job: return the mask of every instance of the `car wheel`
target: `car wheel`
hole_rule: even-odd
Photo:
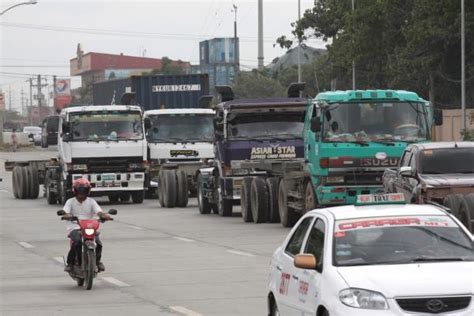
[[[280,313],[277,305],[274,299],[272,299],[270,314],[272,316],[280,316]]]

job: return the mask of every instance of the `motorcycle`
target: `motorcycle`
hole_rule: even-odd
[[[80,259],[76,256],[75,262],[69,274],[72,279],[76,280],[78,286],[84,286],[88,290],[92,289],[93,280],[97,275],[99,271],[96,265],[96,233],[100,224],[106,221],[102,219],[97,220],[95,219],[80,220],[74,216],[68,220],[77,222],[80,226],[82,243],[82,249]],[[109,209],[108,214],[113,215],[117,215],[117,210],[113,209]],[[63,210],[59,210],[57,213],[58,216],[63,216],[67,213]],[[113,218],[109,219],[113,221]],[[71,245],[72,247],[72,240]]]

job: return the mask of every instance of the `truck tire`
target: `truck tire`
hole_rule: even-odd
[[[16,166],[13,168],[12,175],[12,191],[13,195],[15,198],[19,198],[18,189],[17,181],[18,173],[18,166]]]
[[[27,167],[29,178],[29,198],[32,199],[37,199],[39,194],[39,184],[38,171],[36,167],[32,165],[28,167]]]
[[[280,180],[278,199],[279,208],[279,212],[281,223],[284,227],[292,227],[296,223],[298,218],[296,213],[291,209],[288,206],[288,193],[286,183],[285,185],[285,180]]]
[[[280,221],[279,211],[278,204],[278,189],[279,181],[278,177],[271,177],[266,179],[267,188],[269,197],[268,222],[273,223],[279,223]]]
[[[257,177],[253,179],[251,187],[251,205],[252,215],[254,223],[262,223],[267,221],[268,217],[269,200],[269,196],[265,179],[262,177]]]
[[[51,180],[50,177],[50,173],[48,172],[46,172],[45,182],[44,184],[46,196],[47,203],[50,205],[52,205],[57,204],[58,200],[56,193],[52,192],[51,193],[50,184]]]
[[[233,213],[233,201],[229,199],[225,199],[223,192],[222,194],[220,187],[218,190],[218,199],[219,197],[218,204],[218,213],[220,216],[227,217],[231,217]]]
[[[311,181],[308,181],[305,191],[305,209],[304,213],[305,213],[312,210],[316,208],[316,199],[315,195]]]
[[[176,199],[177,194],[176,193],[177,186],[176,181],[176,176],[174,171],[170,170],[166,170],[164,171],[163,180],[163,194],[163,198],[165,207],[170,208],[171,208],[175,207]]]
[[[112,195],[109,195],[108,198],[111,204],[112,203],[118,203],[119,199],[119,196],[116,194]]]
[[[468,230],[472,233],[474,233],[474,193],[470,193],[470,194],[465,195],[461,204],[459,211],[459,219]]]
[[[243,179],[241,189],[241,214],[244,221],[245,222],[252,222],[253,220],[252,212],[251,207],[251,192],[252,180],[254,179],[250,178],[247,177]]]
[[[463,200],[463,195],[461,194],[450,194],[445,197],[443,201],[443,205],[450,209],[451,213],[454,216],[459,219],[459,211],[461,204]]]
[[[176,173],[177,192],[176,197],[176,207],[186,207],[188,204],[189,197],[188,188],[187,176],[185,172],[181,170],[177,170]]]
[[[129,201],[130,201],[130,197],[131,197],[130,193],[126,192],[122,193],[119,194],[119,199],[121,203],[125,203]]]
[[[29,184],[28,173],[26,167],[20,167],[19,170],[19,176],[17,179],[19,186],[19,190],[18,192],[20,199],[27,199],[29,194]]]
[[[158,184],[157,193],[159,201],[161,207],[165,207],[164,200],[163,187],[164,189],[164,181],[163,177],[164,171],[161,171],[158,176]]]
[[[145,195],[145,192],[142,190],[134,192],[131,193],[132,202],[135,204],[139,204],[143,203]]]
[[[203,187],[202,180],[202,176],[200,173],[197,178],[197,194],[198,206],[200,214],[210,214],[213,209],[213,207],[211,203],[210,204],[208,198],[204,196],[203,190],[202,185]]]

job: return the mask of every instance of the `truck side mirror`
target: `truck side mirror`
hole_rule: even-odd
[[[63,134],[67,134],[70,133],[70,126],[69,122],[65,122],[65,120],[62,124],[62,132]]]
[[[152,126],[152,123],[150,118],[149,117],[145,117],[144,120],[144,124],[145,130],[149,130]]]
[[[435,108],[433,114],[434,122],[436,126],[441,126],[443,123],[443,114],[441,109]]]
[[[321,131],[321,125],[320,118],[316,116],[316,117],[311,118],[310,124],[310,128],[312,132],[317,133]]]
[[[399,174],[403,177],[412,177],[413,175],[413,171],[411,166],[403,166],[405,167],[400,167]]]

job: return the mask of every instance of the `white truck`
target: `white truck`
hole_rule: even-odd
[[[143,203],[144,193],[149,181],[147,159],[147,147],[144,132],[144,123],[141,108],[137,106],[111,105],[105,106],[82,106],[66,108],[61,112],[60,117],[58,135],[58,158],[46,161],[9,161],[5,163],[6,170],[13,170],[13,189],[15,197],[22,198],[38,198],[39,184],[44,184],[46,198],[49,204],[64,204],[67,199],[72,196],[72,182],[79,178],[87,178],[92,185],[91,196],[108,196],[111,202],[128,201],[131,196],[133,203]]]
[[[170,109],[150,110],[145,112],[145,121],[149,120],[151,126],[147,131],[147,138],[149,154],[150,176],[152,183],[157,183],[158,189],[158,196],[161,207],[187,207],[189,195],[195,195],[197,191],[197,174],[200,168],[207,166],[214,157],[213,141],[214,135],[213,119],[215,114],[214,110],[201,108],[186,108],[184,109]]]

